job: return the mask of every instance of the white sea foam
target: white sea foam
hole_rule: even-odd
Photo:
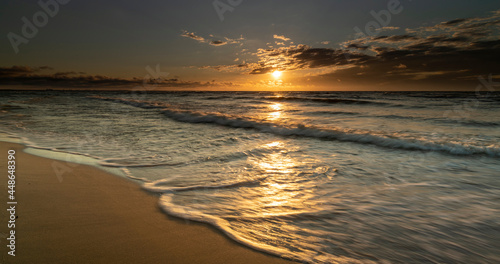
[[[290,251],[286,249],[269,245],[268,244],[250,240],[244,237],[231,227],[230,222],[220,217],[215,216],[203,213],[203,212],[190,207],[175,204],[173,201],[174,194],[162,194],[159,203],[160,208],[167,214],[181,218],[199,222],[207,223],[219,229],[230,238],[235,241],[256,250],[293,260],[311,263],[351,263],[355,264],[368,263],[375,263],[368,260],[357,260],[352,258],[335,256],[327,253],[321,254],[317,254],[311,251],[297,252]]]
[[[162,193],[173,192],[197,190],[216,189],[231,188],[235,187],[248,186],[258,185],[258,184],[267,177],[261,177],[263,178],[249,180],[239,181],[232,181],[211,185],[201,185],[179,186],[167,186],[174,178],[168,178],[146,183],[143,186],[143,188],[149,191]]]
[[[224,115],[197,113],[197,112],[176,110],[165,108],[166,105],[158,106],[158,103],[154,103],[154,108],[161,108],[164,115],[174,120],[189,123],[200,123],[215,124],[228,127],[256,129],[261,132],[271,133],[283,136],[297,136],[331,140],[335,140],[360,143],[395,149],[426,151],[436,151],[454,155],[486,155],[496,157],[500,157],[500,148],[493,146],[488,147],[468,145],[464,145],[453,143],[442,144],[431,142],[426,142],[416,139],[410,140],[398,138],[394,136],[382,136],[369,133],[346,130],[323,130],[312,127],[303,126],[299,124],[295,128],[267,122],[250,120],[244,118],[232,117]],[[106,100],[129,104],[138,107],[151,108],[153,103],[141,101],[119,99],[113,98],[103,98]]]

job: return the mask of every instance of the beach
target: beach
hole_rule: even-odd
[[[16,151],[16,211],[17,215],[15,231],[16,237],[16,246],[15,257],[7,255],[7,250],[2,250],[2,263],[292,263],[292,262],[258,252],[238,244],[227,238],[220,232],[208,225],[175,218],[163,214],[158,207],[158,197],[141,190],[140,185],[114,175],[110,175],[91,166],[72,164],[69,171],[58,178],[52,166],[54,160],[31,155],[23,152],[23,146],[19,144],[0,142],[0,168],[3,172],[7,171],[7,152],[12,149]],[[7,177],[1,180],[2,192],[2,201],[7,201]],[[8,232],[6,224],[2,223],[0,231],[3,235]],[[2,218],[7,222],[6,211],[2,209]]]

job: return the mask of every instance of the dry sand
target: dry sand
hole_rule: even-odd
[[[160,211],[157,205],[159,198],[142,190],[139,185],[128,180],[104,172],[91,166],[71,164],[71,171],[63,174],[61,183],[52,166],[53,160],[24,153],[22,145],[0,142],[1,195],[3,207],[7,209],[7,150],[12,149],[16,150],[16,196],[17,203],[16,238],[16,257],[7,256],[6,238],[8,217],[6,209],[2,209],[2,222],[0,226],[2,245],[2,263],[199,263],[295,263],[247,248],[227,238],[219,231],[205,224],[191,222],[167,216]],[[60,161],[56,161],[63,165],[67,163]]]

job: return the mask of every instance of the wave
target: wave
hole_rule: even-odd
[[[25,108],[17,105],[7,104],[3,104],[1,105],[0,106],[0,111],[5,111],[20,110]]]
[[[303,115],[359,115],[362,113],[357,112],[339,111],[314,111],[312,112],[304,112]]]
[[[127,167],[131,168],[138,167],[150,167],[171,166],[176,166],[185,164],[183,162],[169,163],[164,163],[160,162],[156,163],[130,163],[136,161],[132,161],[129,163],[125,162],[121,162],[121,163],[117,161],[113,162],[108,160],[99,160],[99,165],[107,167],[115,167],[120,168]]]
[[[455,119],[451,119],[438,118],[434,119],[431,119],[435,122],[439,123],[441,122],[455,124],[459,124],[467,126],[474,126],[493,127],[500,126],[500,123],[496,122],[492,122],[475,120],[470,120],[464,119],[466,120]]]
[[[271,123],[248,120],[238,118],[234,119],[226,116],[210,114],[200,114],[192,112],[182,112],[170,110],[161,110],[164,115],[176,121],[191,123],[205,123],[237,128],[249,128],[258,130],[262,132],[271,133],[283,136],[299,136],[343,141],[367,144],[383,147],[397,149],[427,151],[437,151],[455,155],[461,155],[484,154],[490,156],[500,156],[500,148],[492,147],[466,146],[452,143],[446,144],[441,144],[416,140],[410,141],[397,138],[386,137],[367,133],[357,133],[353,131],[339,130],[324,130],[300,125],[295,128],[285,127]]]
[[[231,228],[230,222],[222,218],[206,214],[196,209],[175,204],[172,200],[173,194],[163,194],[160,199],[159,206],[166,214],[181,218],[199,222],[207,223],[215,227],[220,230],[231,239],[241,244],[256,250],[293,260],[303,260],[308,258],[281,248],[272,246],[262,243],[249,240],[240,235]]]
[[[312,102],[316,102],[332,104],[362,104],[383,105],[388,105],[388,103],[374,101],[362,100],[353,99],[331,98],[325,98],[291,97],[284,97],[269,96],[265,97],[260,98],[266,100],[281,101],[297,101]]]
[[[268,96],[259,98],[262,100],[275,101],[287,101],[306,102],[310,102],[330,104],[337,104],[360,105],[366,105],[379,106],[399,108],[414,109],[423,109],[428,107],[424,105],[410,105],[397,103],[385,102],[370,100],[372,98],[367,98],[367,100],[359,99],[337,98],[298,97],[288,96]],[[398,100],[399,102],[402,100]]]
[[[385,115],[364,115],[358,112],[340,111],[315,111],[311,112],[305,112],[301,115],[345,115],[362,117],[371,118],[376,117],[374,118],[396,119],[418,121],[426,122],[431,121],[437,123],[457,124],[467,126],[472,126],[493,127],[500,126],[500,122],[493,122],[476,120],[468,119],[458,119],[436,118],[425,117],[407,116],[397,115],[393,114]]]
[[[253,249],[284,258],[303,263],[337,263],[339,259],[344,263],[374,263],[366,260],[357,260],[349,257],[332,255],[328,253],[319,256],[310,251],[301,252],[266,244],[258,240],[251,240],[243,236],[233,228],[231,222],[235,220],[243,221],[248,220],[253,222],[258,219],[267,218],[272,218],[294,219],[294,217],[309,219],[317,214],[332,216],[332,213],[324,212],[300,212],[296,213],[261,217],[262,216],[250,217],[229,217],[212,215],[204,212],[196,208],[181,205],[174,203],[173,198],[176,193],[163,193],[160,198],[159,205],[160,209],[168,215],[194,221],[210,224],[221,231],[232,240]]]
[[[163,108],[168,107],[171,105],[158,102],[148,102],[137,100],[129,99],[129,100],[118,98],[112,98],[100,96],[89,96],[89,98],[119,103],[125,104],[146,109]]]
[[[423,122],[431,121],[435,123],[441,123],[456,124],[468,126],[476,126],[489,127],[500,126],[500,123],[496,122],[482,121],[478,120],[462,119],[457,119],[437,118],[419,117],[411,116],[389,115],[377,115],[373,116],[368,115],[362,117],[372,117],[392,119],[403,119],[408,120],[425,121]]]
[[[258,215],[246,215],[228,216],[224,216],[224,219],[229,220],[248,221],[263,220],[261,219],[272,220],[308,220],[317,219],[321,220],[328,219],[332,219],[336,217],[347,213],[346,209],[338,209],[334,210],[327,209],[323,210],[301,210],[292,212],[272,214]]]
[[[268,177],[263,177],[256,179],[241,181],[227,182],[211,185],[201,185],[179,186],[169,186],[168,184],[172,182],[175,177],[163,179],[152,182],[145,183],[143,186],[144,189],[151,192],[162,193],[174,192],[187,191],[197,190],[214,189],[222,189],[239,187],[246,186],[252,186],[259,185],[261,181],[262,181]]]
[[[203,99],[208,100],[217,100],[232,99],[232,97],[231,96],[227,96],[221,95],[223,96],[211,96],[203,98]]]
[[[273,123],[262,121],[249,120],[239,117],[234,117],[218,114],[208,114],[184,110],[171,109],[163,107],[161,111],[163,115],[176,121],[188,123],[197,123],[214,124],[227,127],[238,128],[254,129],[260,132],[276,134],[282,136],[291,136],[315,138],[329,140],[334,140],[364,144],[368,144],[386,148],[406,150],[429,151],[435,151],[455,155],[485,155],[495,157],[500,156],[500,148],[493,146],[486,147],[469,145],[464,145],[453,143],[442,144],[433,142],[428,142],[420,140],[411,140],[394,137],[375,135],[368,132],[358,132],[354,130],[341,129],[326,130],[300,125],[296,127],[288,127]],[[150,103],[146,102],[132,101],[114,98],[110,101],[120,102],[146,108],[151,108]]]

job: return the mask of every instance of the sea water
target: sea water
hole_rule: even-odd
[[[22,139],[27,146],[65,153],[76,153],[94,158],[99,166],[118,169],[141,185],[147,191],[157,193],[160,207],[165,213],[182,218],[210,223],[233,239],[249,247],[303,262],[318,263],[500,263],[500,93],[412,92],[129,92],[0,91],[0,130]]]

